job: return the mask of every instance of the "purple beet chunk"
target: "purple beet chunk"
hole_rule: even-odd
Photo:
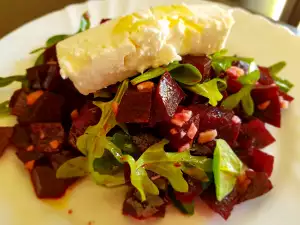
[[[237,79],[230,77],[228,77],[227,82],[227,92],[231,94],[237,93],[242,87],[242,85]]]
[[[80,110],[79,117],[73,121],[72,126],[69,133],[69,143],[75,148],[77,148],[76,143],[78,137],[84,134],[85,130],[90,126],[96,125],[99,121],[101,116],[101,112],[100,108],[89,102]]]
[[[32,141],[30,135],[30,130],[28,126],[22,126],[18,124],[16,125],[15,125],[13,133],[11,140],[12,144],[18,148],[19,149],[25,149],[32,144]]]
[[[23,118],[25,119],[29,117],[29,108],[27,104],[27,93],[23,90],[17,90],[13,95],[10,102],[11,114],[16,116],[19,118]]]
[[[254,101],[255,106],[259,106],[258,105],[267,101],[271,101],[270,102],[269,106],[265,109],[264,110],[260,110],[256,107],[254,115],[260,119],[264,122],[268,123],[277,127],[280,127],[281,121],[281,114],[279,96],[278,87],[275,85],[269,85],[267,86],[259,86],[252,90],[251,95]]]
[[[61,112],[62,106],[64,103],[64,99],[62,96],[49,92],[44,92],[44,94],[40,97],[37,100],[33,105],[29,107],[29,116],[25,118],[22,114],[22,116],[18,118],[20,122],[21,123],[25,123],[46,122],[60,122],[61,120]]]
[[[270,85],[274,83],[274,81],[272,77],[268,68],[266,67],[259,67],[260,73],[260,78],[258,82],[263,85]]]
[[[57,179],[55,170],[49,166],[35,166],[32,171],[31,173],[31,177],[37,197],[42,199],[47,198],[59,198],[63,196],[67,188],[68,188],[68,184],[67,180],[61,179]]]
[[[257,149],[254,149],[252,153],[252,159],[249,166],[255,171],[258,172],[264,172],[270,177],[272,173],[273,170],[274,158],[273,156],[261,151]]]
[[[143,202],[140,201],[138,197],[138,193],[135,189],[131,189],[127,194],[125,200],[123,204],[123,213],[124,215],[128,215],[140,220],[146,219],[152,217],[164,217],[167,203],[166,203],[165,199],[159,196],[148,196],[148,197],[147,201]]]
[[[65,135],[64,130],[61,124],[59,123],[34,123],[30,125],[31,131],[31,137],[34,145],[39,152],[55,152],[59,151],[62,144],[64,140]]]
[[[144,92],[139,92],[137,89],[129,88],[124,95],[118,108],[116,119],[119,123],[148,123],[150,118],[151,113],[152,99],[152,91]]]
[[[152,111],[153,114],[152,119],[152,123],[163,121],[167,121],[171,119],[174,115],[176,111],[179,104],[185,96],[184,92],[182,90],[178,84],[173,80],[170,74],[171,73],[165,72],[163,76],[162,76],[156,89],[155,97],[153,106]]]
[[[248,200],[256,198],[263,195],[268,192],[273,188],[271,181],[268,178],[267,174],[263,172],[256,172],[248,170],[245,175],[246,175],[249,184],[246,190],[239,194],[239,203]]]
[[[6,148],[9,144],[10,143],[10,139],[13,133],[13,127],[0,127],[0,157],[2,156]]]
[[[241,130],[241,136],[245,136],[240,138],[245,141],[250,139],[251,141],[251,146],[248,147],[261,148],[263,148],[275,142],[275,139],[266,128],[264,123],[258,119],[254,119],[248,123],[243,124]],[[245,146],[241,145],[244,147],[247,147]]]
[[[19,159],[24,163],[29,162],[27,161],[38,160],[44,157],[44,154],[40,152],[35,149],[31,151],[27,151],[22,149],[19,149],[16,154]]]
[[[228,219],[235,205],[237,204],[238,200],[238,195],[236,190],[235,189],[221,201],[218,201],[216,198],[216,194],[214,185],[210,185],[210,187],[203,192],[200,197],[211,209],[220,215],[226,220]]]
[[[187,55],[182,57],[182,63],[192,64],[194,66],[201,72],[202,76],[202,80],[204,81],[211,78],[210,76],[211,66],[211,59],[204,55],[202,56],[197,56]]]

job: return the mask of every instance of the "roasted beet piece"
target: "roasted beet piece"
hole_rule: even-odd
[[[4,151],[9,144],[10,143],[10,139],[13,133],[13,128],[11,127],[0,127],[0,158],[3,155]]]
[[[238,200],[238,194],[236,190],[235,189],[221,201],[218,201],[216,198],[216,194],[214,185],[209,185],[211,186],[200,195],[201,199],[214,211],[219,214],[226,220],[228,219],[231,214],[231,210],[232,211],[234,206],[237,204]]]
[[[239,202],[244,202],[244,201],[256,198],[270,191],[273,187],[271,182],[268,178],[267,174],[263,172],[256,172],[248,170],[245,174],[247,179],[243,179],[248,183],[246,190],[239,194]],[[241,185],[239,181],[237,185]],[[241,189],[240,187],[239,190]]]
[[[99,122],[101,116],[101,112],[100,108],[96,106],[93,103],[89,102],[85,105],[84,105],[82,109],[80,110],[79,117],[73,121],[72,126],[69,133],[69,142],[74,148],[78,148],[76,146],[76,142],[78,137],[84,134],[85,130],[90,126],[95,125]]]
[[[203,77],[202,76],[202,81],[204,81],[211,78],[210,75],[211,65],[211,61],[208,57],[204,55],[202,56],[197,56],[187,55],[182,57],[182,63],[186,63],[194,65],[201,73]]]
[[[236,79],[229,77],[228,76],[227,83],[227,92],[231,94],[233,94],[237,92],[242,88],[242,84]]]
[[[21,120],[29,117],[29,108],[27,104],[27,93],[23,90],[17,90],[13,95],[10,102],[11,114],[17,116],[19,120],[20,117],[21,119]]]
[[[260,67],[259,65],[260,75],[259,83],[263,85],[270,85],[274,83],[274,81],[272,77],[268,68],[266,67]]]
[[[273,170],[274,158],[273,156],[261,151],[257,149],[254,149],[252,153],[252,158],[249,166],[255,171],[258,172],[264,172],[269,176],[271,176]]]
[[[147,149],[152,145],[160,141],[160,139],[156,137],[149,133],[139,133],[139,134],[132,136],[132,141],[141,152],[143,152]]]
[[[242,126],[239,138],[238,139],[239,144],[242,148],[247,149],[252,147],[257,148],[263,148],[275,142],[275,139],[266,128],[264,123],[258,119],[254,119],[248,123],[244,123]]]
[[[39,89],[50,91],[55,91],[61,84],[64,80],[61,77],[59,72],[60,68],[57,64],[45,64],[37,66],[27,69],[27,77],[31,89],[36,89],[41,90]]]
[[[40,152],[35,149],[31,150],[31,151],[20,149],[19,149],[16,154],[19,159],[24,163],[28,162],[29,161],[42,159],[40,158],[44,157],[44,154]]]
[[[31,131],[31,136],[33,143],[36,147],[38,151],[43,152],[56,152],[60,150],[61,145],[64,141],[65,134],[62,125],[59,123],[34,123],[30,125]]]
[[[171,119],[174,115],[178,106],[181,101],[185,96],[184,92],[182,90],[178,84],[172,79],[171,75],[167,72],[164,72],[166,73],[162,76],[156,89],[154,102],[152,110],[153,116],[152,114],[151,123],[153,123],[163,121],[167,121]]]
[[[31,145],[32,141],[30,137],[30,130],[28,126],[22,126],[18,124],[16,126],[15,124],[13,135],[11,139],[12,144],[16,146],[17,148],[21,149],[25,149],[29,146]]]
[[[139,92],[138,90],[131,88],[129,88],[124,95],[118,109],[116,120],[121,123],[148,123],[150,118],[151,113],[152,99],[152,92],[151,90],[147,92]]]
[[[41,166],[37,165],[39,166],[35,166],[31,172],[31,177],[37,197],[40,198],[58,198],[63,196],[65,192],[69,185],[68,180],[61,179],[57,179],[55,170],[49,166]]]
[[[255,111],[254,116],[258,117],[260,119],[264,122],[268,123],[277,127],[280,127],[281,118],[281,114],[279,96],[278,87],[275,85],[269,85],[267,86],[259,86],[252,90],[251,95],[254,101],[256,107],[257,106],[267,101],[271,102],[269,104],[266,108],[262,110],[258,108],[255,109]]]
[[[127,193],[126,198],[123,204],[123,214],[125,215],[129,215],[137,219],[143,220],[152,217],[164,217],[166,209],[166,202],[162,197],[158,196],[149,196],[147,197],[147,201],[143,202],[141,202],[138,196],[138,192],[136,190],[132,189]]]

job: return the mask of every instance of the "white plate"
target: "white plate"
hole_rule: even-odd
[[[69,193],[67,199],[50,205],[37,199],[33,191],[28,174],[23,168],[22,164],[17,160],[12,151],[7,152],[0,162],[0,225],[56,225],[65,224],[86,225],[91,224],[95,225],[156,224],[220,225],[224,224],[231,225],[281,225],[285,224],[294,225],[299,224],[300,180],[300,126],[298,126],[300,119],[300,110],[299,99],[296,98],[289,110],[283,113],[282,129],[270,129],[278,141],[266,150],[275,155],[275,169],[272,178],[274,189],[267,195],[235,207],[231,217],[227,222],[223,221],[219,215],[213,213],[204,205],[197,207],[195,216],[187,217],[182,215],[172,208],[168,208],[165,219],[160,220],[141,222],[122,216],[121,210],[124,194],[124,189],[106,189],[95,185],[87,179]],[[29,66],[30,60],[17,62],[27,57],[31,50],[42,45],[49,36],[62,33],[74,33],[78,27],[80,15],[88,9],[95,25],[103,17],[113,17],[146,7],[161,4],[161,0],[133,0],[129,1],[121,0],[101,1],[90,1],[84,4],[70,6],[64,9],[50,14],[23,26],[2,39],[0,43],[1,52],[0,58],[1,65],[0,74],[12,74],[16,68],[20,73],[25,66]],[[281,74],[288,77],[296,86],[290,94],[296,97],[300,95],[299,61],[300,43],[300,38],[295,36],[285,29],[269,22],[261,17],[253,15],[240,9],[235,9],[234,15],[236,22],[228,41],[227,48],[233,53],[246,56],[255,57],[260,65],[269,65],[280,60],[286,60],[288,65]],[[9,95],[13,85],[8,88],[1,90],[1,100]],[[164,4],[178,3],[181,1],[163,0]],[[190,1],[188,3],[199,3],[199,0]],[[68,209],[72,209],[73,213],[68,215]]]

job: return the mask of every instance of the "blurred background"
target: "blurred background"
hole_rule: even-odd
[[[0,38],[12,31],[23,24],[48,13],[52,11],[60,9],[70,4],[84,2],[84,0],[0,0]],[[293,30],[297,33],[296,27],[298,26],[300,30],[299,24],[300,18],[300,0],[216,0],[216,2],[221,2],[233,6],[237,6],[245,8],[255,13],[261,14],[265,16],[270,18],[275,21],[279,21]]]

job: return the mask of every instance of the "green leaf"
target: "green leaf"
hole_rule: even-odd
[[[106,150],[101,158],[96,158],[93,163],[94,169],[96,171],[101,174],[112,175],[114,175],[122,171],[123,167],[124,166],[120,163],[118,161],[110,152]]]
[[[70,35],[64,34],[59,34],[61,35],[56,35],[49,38],[46,42],[46,46],[49,47],[50,47],[67,38],[71,36]]]
[[[253,85],[254,84],[260,79],[260,74],[259,70],[256,70],[254,71],[239,77],[238,80],[240,83],[244,85],[251,84]]]
[[[9,105],[10,101],[9,100],[2,102],[0,105],[0,117],[4,117],[10,115],[10,110]]]
[[[271,75],[271,76],[275,76],[286,66],[286,62],[285,61],[281,61],[279,62],[278,62],[274,64],[269,67],[268,68]]]
[[[231,193],[235,185],[237,177],[242,173],[243,164],[230,147],[223,139],[217,139],[216,142],[216,146],[214,151],[213,164],[213,168],[214,178],[216,189],[216,196],[218,201],[222,201],[224,197]]]
[[[41,51],[46,49],[46,47],[42,47],[35,49],[30,52],[30,54],[34,54]]]
[[[56,177],[60,179],[65,178],[69,178],[80,177],[88,175],[88,162],[86,157],[84,157],[80,156],[69,160],[67,161],[59,167],[56,173]]]
[[[85,31],[89,29],[91,25],[89,13],[87,12],[85,12],[82,16],[80,20],[80,26],[78,31],[76,32],[79,33]]]
[[[194,213],[194,202],[188,203],[184,203],[176,199],[176,197],[173,189],[170,187],[168,190],[168,195],[170,198],[174,206],[179,209],[182,213],[189,215],[193,215]]]
[[[35,62],[34,66],[36,66],[44,64],[44,52],[42,52],[37,58]]]
[[[118,132],[116,133],[115,133],[111,139],[112,144],[113,143],[124,152],[130,154],[130,155],[134,154],[138,152],[138,150],[134,144],[133,143],[129,135],[124,133]]]
[[[235,108],[236,108],[244,96],[245,96],[250,93],[252,89],[252,85],[245,85],[244,87],[240,89],[240,91],[227,97],[222,103],[222,107],[225,107],[223,108],[231,110]]]
[[[7,86],[13,82],[24,82],[26,80],[26,76],[22,75],[17,75],[13,76],[5,77],[0,77],[0,88]]]
[[[248,93],[243,97],[241,101],[243,109],[248,116],[251,116],[254,112],[254,103],[252,98],[250,92]]]
[[[223,95],[221,94],[219,89],[218,84],[219,83],[223,86],[223,90],[225,85],[226,88],[226,83],[223,79],[217,78],[215,78],[211,80],[204,83],[200,84],[199,83],[191,86],[186,85],[182,85],[185,89],[189,90],[197,94],[205,97],[209,99],[209,104],[213,106],[215,106],[219,103],[217,102],[220,101],[223,99]]]
[[[202,76],[199,70],[194,66],[190,64],[179,64],[178,62],[174,62],[167,65],[169,66],[164,67],[160,67],[153,69],[151,69],[131,80],[131,84],[133,85],[158,77],[162,75],[167,71],[169,71],[173,78],[177,81],[184,84],[188,85],[192,85],[197,83],[201,81],[202,77]]]
[[[283,78],[278,77],[277,74],[286,66],[286,62],[282,61],[277,63],[273,65],[272,65],[268,68],[272,77],[276,84],[280,89],[282,91],[286,93],[290,91],[291,87],[292,89],[294,85],[288,80]]]

